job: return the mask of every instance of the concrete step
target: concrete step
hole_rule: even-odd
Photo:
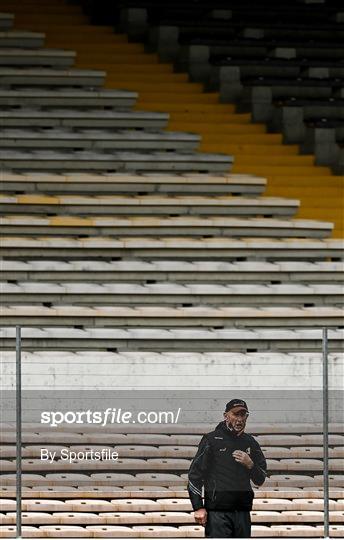
[[[145,351],[168,352],[172,351],[177,352],[200,351],[220,351],[229,353],[236,351],[244,353],[255,351],[265,351],[296,352],[305,351],[318,352],[322,342],[322,333],[320,329],[297,328],[293,329],[252,328],[248,329],[216,329],[198,328],[190,326],[186,328],[157,329],[151,328],[95,328],[84,326],[80,328],[47,327],[46,322],[41,327],[22,327],[22,344],[24,351],[43,351],[52,350],[81,352],[86,351],[102,351],[111,350],[144,352]],[[0,330],[0,344],[3,350],[13,350],[15,346],[15,327],[5,327]],[[344,339],[343,330],[329,329],[329,349],[333,351],[341,351]]]
[[[218,103],[214,104],[200,103],[196,103],[188,101],[183,103],[157,102],[153,105],[156,110],[166,110],[168,105],[168,109],[170,113],[177,112],[186,114],[193,113],[197,112],[198,114],[202,113],[206,113],[221,112],[226,115],[231,114],[235,112],[235,104],[224,104]],[[278,139],[280,143],[282,140],[281,135],[269,134],[270,139]],[[144,109],[145,104],[141,102],[140,105],[140,110]],[[147,77],[147,73],[141,75]],[[159,77],[163,76],[160,72]],[[149,106],[147,103],[146,105],[147,109]],[[219,137],[221,141],[221,136],[219,136]]]
[[[214,144],[222,145],[220,144],[237,145],[254,145],[259,149],[260,146],[266,147],[270,147],[272,152],[275,147],[279,148],[283,147],[282,142],[282,138],[281,134],[274,134],[268,133],[265,134],[259,133],[259,135],[255,134],[226,134],[228,135],[222,134],[211,133],[209,134],[203,134],[202,139],[205,144]]]
[[[299,204],[298,200],[259,197],[251,198],[224,196],[207,197],[203,196],[180,196],[158,195],[134,196],[119,196],[115,195],[109,196],[47,196],[35,194],[25,194],[23,195],[0,195],[0,201],[3,214],[20,214],[27,212],[33,214],[49,214],[74,216],[111,215],[151,215],[167,215],[171,218],[186,215],[214,216],[218,215],[223,216],[237,215],[254,217],[259,216],[269,217],[274,216],[292,216],[298,208]],[[208,156],[202,156],[206,161]]]
[[[242,135],[253,135],[257,137],[266,132],[266,126],[261,124],[237,124],[233,123],[229,124],[223,123],[224,124],[208,123],[206,121],[204,115],[199,115],[199,122],[188,122],[186,117],[183,122],[179,121],[169,121],[169,128],[174,130],[189,131],[205,134],[215,134],[219,136],[224,135],[224,136],[231,135],[229,136]],[[148,103],[143,106],[145,110],[149,107],[152,111],[153,104]],[[138,108],[141,108],[141,101],[139,101]]]
[[[112,73],[119,67],[123,76],[135,73],[139,76],[144,76],[148,77],[160,74],[163,78],[166,74],[169,76],[174,73],[172,64],[158,63],[149,57],[146,59],[146,55],[138,57],[130,54],[131,61],[126,63],[121,63],[120,66],[112,64],[111,69]],[[89,48],[90,46],[84,43],[77,43],[68,40],[68,46],[71,48],[77,48],[79,55],[79,50],[83,54],[88,55]],[[63,46],[63,42],[57,41],[55,37],[52,42],[53,46]],[[106,49],[113,44],[111,39],[110,44],[105,44],[100,47]],[[111,55],[117,52],[116,51],[112,51]],[[123,45],[122,41],[119,45]],[[78,60],[75,64],[78,65]]]
[[[240,262],[203,261],[163,260],[144,261],[122,260],[116,261],[102,260],[98,261],[88,260],[69,260],[65,261],[49,260],[5,260],[1,263],[0,276],[1,281],[26,281],[43,283],[48,281],[71,282],[113,283],[130,282],[141,284],[154,283],[158,281],[166,281],[176,283],[226,283],[230,284],[265,283],[269,284],[302,283],[306,284],[339,283],[344,282],[344,270],[341,262],[317,262],[289,261],[252,263],[252,261]]]
[[[121,193],[154,194],[152,193],[207,195],[259,195],[264,191],[266,184],[266,179],[257,177],[244,175],[233,175],[227,174],[215,175],[191,173],[185,174],[173,174],[153,173],[137,175],[120,173],[105,174],[79,174],[75,173],[67,175],[47,173],[36,173],[18,174],[3,172],[1,186],[3,192],[13,193],[18,192],[52,194],[69,194],[73,193],[78,195],[90,193],[97,194],[105,193],[112,194]]]
[[[67,68],[73,65],[77,54],[73,51],[53,49],[37,49],[39,50],[24,48],[5,48],[0,50],[0,66],[7,66],[11,67],[18,66],[38,66],[56,68]]]
[[[124,34],[115,34],[111,28],[108,32],[106,27],[103,27],[104,31],[100,34],[99,32],[94,32],[90,26],[91,31],[87,31],[89,27],[83,26],[81,31],[78,33],[75,32],[75,26],[73,32],[62,34],[60,26],[37,25],[34,26],[47,33],[47,44],[52,47],[61,47],[65,46],[69,48],[77,48],[81,53],[89,51],[92,54],[97,54],[101,56],[102,51],[107,52],[118,45],[128,44],[128,37]],[[92,40],[87,39],[91,32]],[[66,23],[63,28],[66,28]],[[80,30],[80,25],[77,30]]]
[[[44,46],[45,36],[44,32],[32,32],[16,30],[14,31],[6,31],[0,30],[0,48],[11,48],[16,47],[32,49],[38,49]]]
[[[291,173],[294,168],[312,166],[315,164],[314,155],[275,155],[271,153],[267,153],[264,155],[262,151],[258,156],[256,151],[251,154],[242,153],[239,151],[236,157],[236,163],[238,167],[252,166],[256,165],[272,167],[277,166],[284,166],[289,169]]]
[[[271,182],[273,189],[287,189],[292,191],[298,188],[298,185],[301,190],[306,189],[311,189],[318,190],[322,189],[325,183],[330,189],[337,188],[342,188],[342,176],[329,175],[317,176],[307,175],[309,176],[297,176],[292,178],[295,179],[295,187],[291,182],[290,178],[283,176],[279,176],[271,177]]]
[[[57,152],[46,150],[20,152],[9,150],[0,151],[0,167],[17,171],[21,170],[28,171],[36,170],[70,171],[88,171],[92,170],[101,171],[171,171],[184,172],[188,171],[211,172],[229,172],[233,157],[219,154],[194,153],[160,152],[141,152],[129,151],[117,152],[83,151]]]
[[[235,138],[240,136],[237,135],[232,137],[232,143],[230,136],[225,137],[227,140],[212,142],[206,142],[202,136],[202,144],[201,146],[204,151],[219,151],[236,155],[239,159],[245,156],[250,156],[253,160],[253,156],[259,160],[263,159],[264,155],[275,159],[282,156],[294,157],[298,155],[300,149],[295,145],[290,145],[286,146],[277,144],[266,144],[262,141],[258,141],[252,144],[246,141],[243,135],[243,142],[235,141]]]
[[[222,124],[225,126],[230,123],[231,124],[250,124],[250,115],[248,114],[229,113],[225,114],[221,111],[209,113],[208,112],[207,117],[209,124]],[[171,121],[176,122],[185,122],[186,119],[191,123],[197,123],[203,120],[198,112],[171,112],[170,115]],[[168,110],[168,104],[166,100],[166,106],[163,110]]]
[[[291,173],[290,168],[284,165],[272,165],[264,164],[266,165],[258,164],[255,165],[250,164],[238,165],[232,171],[238,173],[255,174],[269,177],[284,176],[290,179]],[[330,172],[330,168],[326,167],[308,165],[307,167],[302,165],[298,166],[294,165],[292,171],[292,177],[303,176],[313,177],[315,181],[317,176],[329,176]]]
[[[157,260],[175,259],[190,260],[220,260],[228,262],[237,260],[264,261],[274,262],[279,261],[341,261],[344,257],[342,240],[326,240],[286,239],[253,238],[235,239],[221,238],[191,239],[183,237],[171,238],[120,237],[116,239],[105,237],[101,238],[93,237],[88,238],[42,237],[32,238],[23,237],[3,236],[0,251],[1,255],[5,258],[15,258],[19,260],[33,259],[60,260],[82,260],[86,258],[92,260],[111,260],[115,258],[131,258]]]
[[[190,236],[195,238],[216,237],[241,237],[245,236],[277,238],[292,237],[325,238],[330,236],[333,227],[332,223],[317,222],[317,221],[245,218],[247,219],[210,216],[201,218],[186,216],[164,218],[139,216],[118,218],[114,217],[103,217],[95,216],[91,218],[70,217],[69,215],[54,217],[37,217],[25,215],[7,215],[1,218],[1,226],[3,234],[8,235],[23,236],[73,236],[84,235],[96,237],[115,237],[119,235],[132,236],[142,235],[147,236]]]
[[[172,104],[184,103],[190,100],[190,96],[192,95],[192,102],[199,104],[214,104],[218,103],[218,94],[196,93],[193,94],[189,93],[166,91],[167,92],[155,91],[146,91],[143,89],[139,89],[140,97],[140,103],[146,104],[153,103],[151,104],[160,103],[174,103]],[[114,75],[112,78],[110,72],[104,85],[108,87],[113,87],[117,86],[117,79]],[[139,87],[136,83],[133,87]],[[127,87],[126,83],[123,87]]]
[[[84,63],[88,62],[93,65],[96,63],[111,63],[113,56],[120,52],[127,54],[134,54],[139,57],[144,51],[144,44],[132,42],[129,43],[126,34],[113,34],[114,38],[111,44],[101,46],[93,45],[86,41],[78,46],[78,62]],[[171,71],[169,75],[166,72],[167,78],[176,76],[177,80],[184,81],[188,80],[188,74],[176,74]],[[66,36],[66,43],[70,38]],[[135,78],[135,73],[130,75]],[[58,39],[55,34],[54,39]],[[159,76],[159,72],[154,75]]]
[[[63,86],[96,87],[103,86],[106,76],[105,72],[97,70],[82,70],[72,69],[68,70],[47,68],[23,68],[19,69],[14,68],[2,67],[0,70],[0,85],[5,86],[24,86],[28,87],[37,86]]]
[[[67,90],[55,89],[36,89],[38,88],[26,89],[25,88],[18,90],[0,90],[0,105],[6,107],[40,108],[45,107],[50,107],[55,108],[60,107],[64,108],[69,107],[77,109],[83,107],[91,109],[100,108],[125,109],[130,109],[134,106],[139,94],[135,92],[131,92],[123,90],[107,90],[103,89],[95,90],[80,90],[71,88]]]

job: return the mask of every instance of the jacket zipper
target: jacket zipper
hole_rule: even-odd
[[[214,486],[212,494],[212,501],[216,500],[215,499],[216,484],[216,480],[214,478]]]

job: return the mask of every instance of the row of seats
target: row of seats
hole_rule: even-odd
[[[49,462],[43,462],[39,455],[37,458],[22,459],[22,472],[39,471],[69,472],[75,470],[76,464],[79,471],[106,471],[110,466],[113,467],[112,460],[94,463],[92,460],[86,460],[71,462],[57,461],[52,464]],[[187,471],[191,463],[191,459],[173,459],[167,458],[150,458],[144,459],[128,458],[118,459],[116,462],[116,469],[127,471],[140,471],[144,470],[151,471],[169,471],[173,473],[177,471]],[[322,460],[310,459],[294,459],[268,460],[268,465],[272,473],[277,472],[287,472],[291,474],[297,472],[317,472],[323,470],[323,464]],[[343,470],[343,459],[330,458],[329,463],[329,468],[330,472]],[[16,462],[8,459],[2,458],[2,469],[5,474],[16,470]]]
[[[172,65],[158,62],[157,55],[144,53],[142,45],[127,42],[126,36],[115,34],[110,26],[104,27],[87,26],[87,18],[81,15],[78,6],[66,6],[56,2],[45,11],[33,16],[28,3],[15,6],[17,27],[24,30],[30,29],[40,33],[46,30],[46,42],[50,50],[55,47],[77,49],[77,65],[79,69],[107,71],[106,85],[108,89],[130,89],[140,95],[135,109],[159,112],[167,110],[170,114],[169,129],[173,131],[191,131],[202,135],[202,151],[235,154],[234,172],[254,173],[269,177],[269,194],[303,199],[299,214],[307,219],[319,216],[322,220],[335,222],[335,235],[340,237],[342,228],[339,207],[339,177],[330,177],[328,168],[313,167],[311,156],[297,156],[298,150],[296,145],[282,147],[280,134],[266,134],[264,125],[250,124],[250,114],[234,114],[234,105],[219,105],[217,93],[202,93],[202,85],[188,83],[186,73],[172,73]],[[292,187],[287,174],[295,175],[295,182],[299,187]],[[325,186],[326,195],[320,197],[320,186]],[[5,4],[10,11],[14,3],[8,0]],[[56,103],[56,89],[50,103]],[[37,103],[37,98],[31,93],[30,99]],[[63,97],[57,101],[63,107]],[[45,96],[43,100],[46,104],[49,99]],[[67,97],[66,104],[70,103],[71,98]],[[330,213],[329,204],[333,207]]]
[[[199,351],[200,347],[206,352],[221,351],[272,351],[276,350],[280,352],[313,351],[319,350],[322,343],[322,334],[320,329],[308,328],[273,329],[268,327],[257,327],[257,320],[253,327],[244,329],[228,328],[224,329],[204,328],[190,325],[186,328],[154,328],[150,327],[122,328],[115,327],[97,328],[83,324],[82,327],[47,326],[48,322],[45,318],[43,323],[34,327],[24,327],[21,332],[23,346],[26,350],[35,351],[55,350],[57,348],[62,351],[114,350],[141,351],[167,351],[190,352]],[[0,330],[0,342],[3,349],[8,350],[13,350],[15,339],[15,328],[6,326]],[[342,351],[342,344],[344,337],[342,329],[329,331],[329,350],[334,351]]]
[[[1,96],[3,108],[0,137],[0,164],[4,169],[25,170],[96,170],[100,171],[117,170],[182,171],[195,170],[224,172],[230,167],[232,159],[228,156],[194,153],[200,138],[191,134],[175,133],[161,133],[168,120],[168,114],[131,110],[137,98],[137,93],[121,91],[101,91],[100,87],[104,84],[106,73],[100,70],[81,70],[71,67],[75,60],[75,51],[21,48],[29,43],[20,44],[20,36],[11,36],[11,32],[6,33],[0,43],[3,48],[0,57],[0,80],[4,90]],[[15,37],[19,40],[19,48],[11,48]],[[173,152],[173,164],[167,152]],[[137,134],[134,130],[147,130]]]
[[[68,526],[62,525],[56,526],[50,525],[42,526],[39,527],[23,526],[23,534],[27,537],[43,537],[66,537],[70,538],[77,537],[93,537],[124,538],[128,537],[135,538],[142,537],[151,538],[158,537],[170,538],[177,537],[181,538],[190,537],[203,537],[204,531],[203,527],[194,525],[174,527],[170,526],[135,526],[131,527],[125,526],[104,526],[89,525],[84,528],[79,526]],[[324,531],[323,526],[292,525],[294,526],[278,525],[269,527],[263,526],[253,525],[253,537],[295,537],[323,537]],[[3,537],[10,538],[14,536],[16,530],[14,526],[4,526],[0,529]],[[331,536],[336,537],[342,537],[343,533],[343,526],[339,525],[331,525],[330,530]]]
[[[268,122],[271,131],[283,131],[285,142],[301,144],[303,153],[315,153],[317,164],[330,165],[340,175],[343,171],[343,147],[344,138],[342,108],[344,69],[341,60],[343,56],[342,38],[344,33],[338,4],[330,7],[325,2],[315,10],[310,7],[304,7],[295,2],[281,11],[280,6],[269,2],[262,3],[253,10],[232,3],[225,6],[198,4],[196,13],[194,7],[171,3],[162,12],[155,2],[131,2],[127,0],[120,3],[118,14],[109,14],[132,38],[145,40],[149,50],[157,50],[163,60],[173,60],[178,69],[189,72],[193,80],[204,82],[208,91],[219,88],[222,101],[237,102],[241,111],[251,110],[254,122]],[[94,19],[102,11],[107,11],[105,6],[97,7],[94,2],[90,2]]]
[[[53,326],[87,326],[92,325],[103,327],[147,328],[156,327],[158,323],[161,328],[193,326],[220,326],[220,328],[235,328],[239,323],[242,328],[283,326],[293,328],[297,323],[301,327],[321,328],[325,326],[332,326],[339,327],[342,323],[342,309],[330,306],[298,307],[241,307],[234,306],[228,307],[212,307],[202,303],[195,306],[182,307],[158,306],[106,306],[88,306],[68,304],[58,305],[3,305],[2,315],[7,325],[38,326],[46,325]]]
[[[171,260],[167,261],[159,260],[146,261],[142,260],[111,261],[79,260],[60,261],[46,260],[3,260],[0,270],[1,280],[8,281],[12,280],[19,281],[29,280],[34,283],[38,281],[42,283],[56,279],[59,283],[70,282],[80,282],[81,278],[93,283],[111,283],[132,282],[143,285],[157,282],[170,280],[174,283],[192,284],[214,282],[218,284],[258,284],[262,283],[271,284],[293,283],[306,284],[341,283],[344,278],[341,262],[295,261],[256,262],[253,268],[251,262],[241,262],[237,261],[229,262],[212,261],[206,262],[197,261]]]
[[[209,303],[221,303],[225,301],[227,296],[233,295],[239,303],[245,302],[245,297],[251,304],[265,302],[297,302],[299,298],[304,297],[308,300],[319,302],[319,295],[328,296],[327,300],[334,300],[330,297],[335,296],[335,302],[341,303],[342,289],[341,285],[326,285],[322,284],[302,285],[264,285],[218,285],[214,283],[200,284],[172,284],[168,282],[159,282],[141,285],[122,282],[117,284],[109,283],[75,283],[47,282],[43,284],[26,281],[22,282],[18,281],[14,283],[0,282],[3,294],[15,302],[20,294],[39,294],[51,296],[54,301],[62,299],[59,295],[63,294],[67,303],[69,294],[80,296],[80,302],[93,304],[96,300],[91,296],[88,301],[87,295],[114,295],[110,302],[115,299],[121,303],[148,303],[151,295],[157,300],[161,295],[168,295],[164,300],[167,304],[183,302],[184,298],[194,302],[199,294]],[[216,299],[218,294],[223,300]],[[122,295],[129,296],[124,299]],[[139,295],[136,299],[133,295]],[[231,303],[235,304],[235,298]]]
[[[79,487],[81,491],[86,491],[91,499],[93,499],[93,493],[101,494],[104,488],[110,490],[110,497],[113,498],[119,487],[123,487],[125,494],[129,489],[131,495],[135,492],[135,497],[139,496],[137,491],[147,496],[147,490],[152,492],[150,496],[158,495],[165,496],[161,489],[167,487],[173,490],[185,489],[187,478],[186,473],[179,475],[171,471],[171,473],[158,471],[150,472],[138,472],[133,475],[133,471],[124,473],[117,473],[101,472],[89,474],[84,470],[77,473],[66,471],[42,474],[35,473],[32,471],[23,473],[23,484],[32,487],[36,486],[44,499],[47,491],[59,493],[64,491],[68,492],[64,497],[70,497],[69,490],[65,486]],[[304,490],[318,493],[317,497],[322,497],[323,475],[281,474],[271,475],[267,483],[265,496],[276,497],[276,493],[282,488],[287,489],[287,494],[283,491],[282,496],[293,499],[298,493],[302,497],[306,496]],[[329,481],[335,492],[332,496],[340,499],[343,486],[343,475],[335,474],[329,474]],[[1,495],[7,497],[8,493],[7,486],[15,486],[15,471],[3,474],[3,484],[5,488]],[[151,486],[158,486],[158,492],[153,493],[155,489]]]
[[[24,477],[25,483],[22,487],[26,500],[44,498],[51,497],[52,491],[67,500],[92,498],[96,501],[100,499],[127,499],[133,496],[136,500],[157,497],[161,499],[188,499],[188,494],[181,482],[166,487],[155,484],[136,485],[132,483],[125,485],[118,474],[118,483],[124,487],[109,483],[102,485],[93,477],[94,484],[86,484],[88,475],[82,474],[75,478],[71,477],[70,473],[52,475],[50,478],[41,476],[42,485],[38,483],[39,476],[25,473]],[[253,502],[255,510],[264,510],[268,508],[272,510],[323,510],[323,493],[320,487],[297,487],[289,482],[289,487],[285,481],[285,486],[269,487],[263,490],[255,488],[255,498]],[[341,488],[329,486],[330,510],[343,510],[343,504]],[[10,475],[5,475],[5,482],[1,489],[2,498],[12,499],[15,494],[15,486]],[[128,474],[130,482],[135,477]],[[86,483],[79,483],[83,476]],[[53,485],[52,480],[53,476],[57,482]],[[138,479],[147,475],[139,474]],[[160,477],[164,475],[159,473]]]
[[[271,460],[268,464],[270,470],[281,470],[285,469],[290,470],[298,465],[304,465],[304,468],[318,467],[318,463],[309,462],[309,459],[322,458],[323,452],[321,448],[305,447],[290,448],[284,447],[271,448],[266,446],[262,448],[265,456]],[[141,457],[143,458],[156,456],[166,458],[164,457],[192,458],[196,451],[196,446],[149,446],[145,445],[133,446],[123,445],[121,440],[117,446],[106,446],[105,448],[111,451],[116,450],[124,457]],[[24,458],[37,458],[40,454],[41,449],[35,446],[26,445],[23,449],[22,454]],[[0,456],[6,459],[15,457],[16,452],[14,446],[5,446],[0,449]],[[79,452],[92,449],[95,451],[104,448],[93,444],[91,446],[75,445],[67,446],[73,452]],[[329,449],[330,460],[343,458],[344,454],[343,448],[339,446]],[[59,451],[65,447],[53,445],[53,446],[42,437],[49,451]],[[339,463],[330,462],[333,468]],[[297,457],[304,460],[301,463],[296,460]],[[276,461],[277,457],[279,461],[277,465]],[[307,462],[303,459],[307,457]]]
[[[193,523],[193,515],[186,512],[191,510],[191,505],[189,501],[174,499],[163,499],[154,501],[147,499],[114,500],[110,502],[105,500],[90,501],[86,499],[74,499],[63,502],[58,500],[27,499],[23,501],[24,523],[28,524],[33,523],[81,523],[86,524],[95,523],[106,524],[125,523],[126,515],[113,515],[113,511],[123,513],[127,510],[131,509],[131,523],[146,523],[153,519],[155,523],[178,522]],[[323,512],[319,510],[304,510],[299,508],[295,510],[284,510],[292,506],[291,504],[284,504],[283,500],[278,500],[278,510],[252,510],[252,523],[271,522],[297,522],[300,515],[304,522],[323,522]],[[12,512],[1,520],[2,524],[13,523],[15,504],[14,500],[8,499],[3,501],[3,511]],[[343,510],[332,510],[330,515],[332,523],[343,523],[344,517]],[[331,501],[334,508],[343,507],[343,503],[337,504]],[[136,516],[135,512],[149,512],[149,514]],[[41,512],[38,516],[33,513],[38,510]],[[167,512],[166,516],[160,512]],[[312,503],[307,505],[312,508]]]

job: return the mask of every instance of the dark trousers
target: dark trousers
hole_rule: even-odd
[[[214,511],[210,510],[207,514],[207,522],[205,528],[205,537],[210,538],[247,538],[251,537],[251,520],[249,511]]]

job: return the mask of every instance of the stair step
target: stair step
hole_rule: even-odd
[[[290,178],[291,171],[287,166],[281,165],[272,166],[266,165],[233,165],[233,172],[238,173],[255,174],[268,177],[273,176],[279,176],[283,175]],[[313,175],[314,177],[328,175],[330,174],[330,170],[328,167],[295,166],[293,169],[293,177],[298,175],[303,176],[309,176]]]
[[[266,165],[269,167],[278,166],[284,166],[289,169],[289,174],[292,174],[292,170],[288,168],[291,168],[305,166],[310,166],[314,165],[314,155],[307,156],[301,155],[273,155],[269,154],[265,155],[246,155],[238,154],[235,161],[237,167],[253,166]]]
[[[180,131],[186,131],[203,134],[203,133],[220,135],[219,134],[229,135],[240,134],[244,135],[249,134],[266,133],[266,126],[259,124],[229,124],[225,123],[217,125],[213,124],[208,124],[204,122],[204,116],[200,115],[199,122],[193,122],[169,121],[169,129]],[[142,104],[139,100],[137,107],[138,110]],[[149,110],[154,110],[153,105]]]
[[[241,144],[238,140],[239,135],[231,137],[227,136],[225,141],[214,143],[205,142],[203,136],[202,139],[201,150],[209,152],[217,151],[225,153],[229,153],[233,155],[263,157],[265,153],[271,156],[298,156],[299,149],[296,145],[290,146],[284,146],[280,144],[266,144],[265,140],[260,141],[260,144],[256,143],[250,144],[244,140]],[[242,138],[249,137],[244,135],[243,134]]]

